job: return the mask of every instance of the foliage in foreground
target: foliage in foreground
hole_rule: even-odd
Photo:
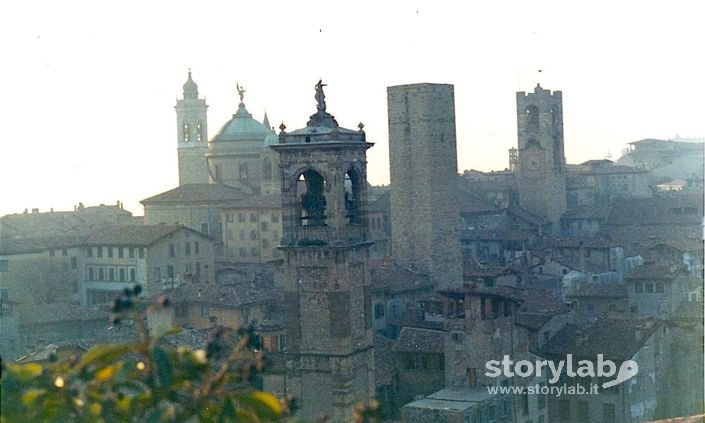
[[[226,422],[230,421],[247,422],[280,421],[287,413],[287,406],[270,393],[256,390],[247,382],[262,369],[261,359],[253,350],[254,337],[251,330],[241,330],[236,333],[231,350],[224,331],[215,331],[205,351],[177,348],[161,345],[156,338],[148,336],[145,329],[144,312],[137,299],[141,289],[137,286],[115,302],[113,309],[117,318],[134,320],[141,338],[132,343],[95,346],[81,357],[73,357],[63,362],[16,364],[3,364],[1,379],[2,391],[2,407],[1,422],[175,422]],[[163,302],[151,307],[164,307],[169,305]]]

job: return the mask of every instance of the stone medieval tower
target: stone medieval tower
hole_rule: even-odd
[[[437,286],[445,287],[462,285],[462,270],[460,236],[460,219],[457,201],[458,187],[454,99],[454,85],[423,83],[388,87],[388,113],[391,183],[392,255],[395,259],[430,273]]]
[[[519,159],[518,170],[520,205],[530,211],[548,218],[552,223],[553,232],[557,233],[560,227],[560,217],[567,209],[566,184],[566,162],[564,152],[562,99],[562,92],[545,90],[538,83],[533,93],[517,92],[517,115]]]
[[[359,402],[372,400],[374,393],[374,359],[371,317],[369,253],[370,245],[366,215],[367,184],[366,179],[366,150],[373,145],[367,142],[361,124],[359,132],[339,127],[334,117],[326,112],[323,83],[316,84],[317,113],[311,116],[305,128],[287,133],[282,123],[278,144],[271,146],[279,154],[282,197],[283,236],[280,248],[284,253],[284,275],[285,319],[289,338],[287,380],[287,391],[294,396],[301,407],[301,417],[308,418],[324,412],[335,422],[351,421],[353,406]]]
[[[176,109],[177,117],[179,185],[209,182],[207,166],[205,156],[208,148],[207,129],[207,106],[205,100],[199,98],[197,85],[193,80],[189,69],[187,82],[183,85],[183,99],[177,99]]]

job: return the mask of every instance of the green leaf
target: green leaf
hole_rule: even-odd
[[[41,375],[43,371],[43,367],[39,364],[35,363],[28,363],[19,365],[13,364],[8,364],[7,369],[9,372],[22,381],[25,382],[29,381]]]
[[[86,353],[74,369],[77,373],[87,366],[100,360],[104,360],[108,362],[113,362],[119,357],[131,351],[135,351],[136,345],[132,343],[128,343],[124,344],[116,344],[100,345],[93,348]]]
[[[95,376],[95,380],[99,382],[103,382],[112,378],[117,372],[121,367],[122,363],[118,363],[108,366],[98,371]]]
[[[278,399],[272,393],[261,391],[250,391],[236,398],[239,402],[252,408],[258,417],[265,420],[273,420],[279,418],[283,411],[282,406]]]
[[[21,398],[22,403],[27,407],[31,407],[35,400],[42,395],[48,391],[45,389],[40,389],[34,388],[36,389],[30,389],[24,392]]]

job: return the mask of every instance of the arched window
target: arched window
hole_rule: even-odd
[[[197,142],[202,142],[203,140],[203,126],[201,121],[198,121],[196,130]]]
[[[188,122],[186,120],[183,124],[182,129],[182,136],[183,142],[189,142],[190,140],[190,126]]]
[[[326,200],[324,194],[324,188],[325,182],[323,176],[314,170],[310,169],[301,174],[297,183],[297,195],[300,200],[301,212],[301,224],[304,226],[321,226],[325,225]]]
[[[346,216],[350,224],[357,224],[362,223],[361,196],[361,177],[355,168],[351,168],[345,175],[345,206]]]
[[[266,157],[263,161],[263,179],[267,181],[271,180],[272,178],[272,164],[270,159]]]
[[[526,127],[528,131],[537,131],[539,128],[539,110],[535,105],[531,105],[526,108]]]

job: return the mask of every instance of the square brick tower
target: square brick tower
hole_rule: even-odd
[[[388,87],[388,113],[391,184],[392,254],[394,259],[430,273],[437,286],[445,288],[462,285],[462,273],[461,250],[459,233],[460,219],[457,201],[458,180],[454,100],[454,85],[423,83]]]
[[[566,179],[566,162],[564,152],[562,92],[545,90],[538,83],[533,93],[517,92],[518,162],[519,196],[520,205],[530,211],[548,218],[552,223],[553,232],[557,233],[560,228],[560,216],[567,210]]]
[[[357,131],[339,127],[334,117],[326,112],[323,83],[316,84],[317,113],[311,116],[305,128],[287,133],[282,123],[279,143],[271,147],[279,154],[282,192],[283,239],[279,248],[284,252],[284,274],[285,318],[289,340],[287,356],[287,392],[295,397],[301,407],[299,416],[307,419],[324,412],[335,422],[351,422],[353,406],[360,402],[369,402],[374,396],[374,356],[371,314],[369,257],[371,244],[369,240],[366,213],[367,202],[366,151],[373,144],[367,143],[362,123]]]

